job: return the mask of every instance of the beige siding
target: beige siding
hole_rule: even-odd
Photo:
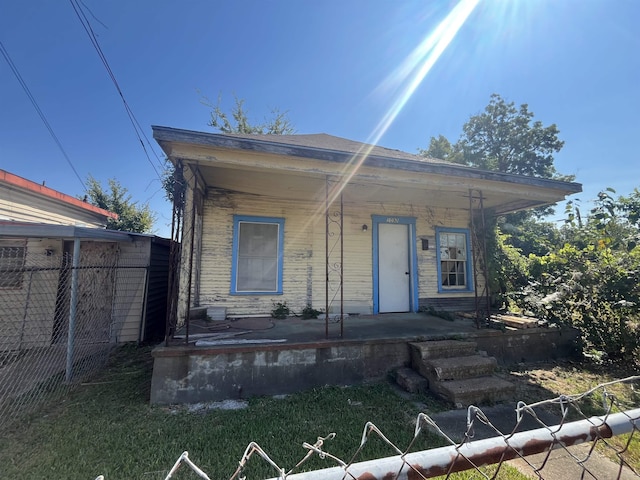
[[[0,338],[0,351],[28,348],[42,347],[50,344],[52,339],[53,327],[59,275],[59,262],[62,245],[61,240],[45,239],[16,239],[17,244],[26,245],[25,271],[22,286],[18,288],[0,288],[0,327],[2,331]],[[46,255],[47,250],[53,253],[50,257]]]
[[[211,190],[205,201],[203,217],[202,262],[200,273],[200,305],[226,306],[228,315],[249,315],[270,313],[274,302],[285,302],[297,313],[309,302],[316,309],[325,309],[325,220],[323,207],[310,202],[296,202],[269,197],[231,193]],[[416,244],[420,298],[443,297],[474,297],[474,292],[452,293],[438,293],[436,256],[435,227],[440,226],[459,228],[469,228],[469,213],[463,210],[435,209],[413,205],[399,205],[372,203],[359,205],[346,203],[344,207],[343,224],[344,259],[344,298],[345,312],[369,313],[373,311],[372,215],[389,215],[416,218]],[[284,240],[283,295],[230,295],[232,264],[233,214],[285,218]],[[329,232],[336,232],[329,239],[330,251],[330,264],[339,267],[340,255],[340,241],[336,225],[330,224]],[[330,273],[330,312],[339,311],[339,273]],[[422,251],[421,238],[429,239],[429,250]],[[367,225],[367,231],[363,231],[362,225]],[[339,210],[339,205],[331,211]]]
[[[47,198],[42,198],[37,195],[32,194],[0,184],[0,220],[9,220],[21,222],[41,223],[63,225],[71,225],[102,228],[106,225],[106,219],[90,212]]]
[[[204,207],[200,301],[201,305],[214,305],[227,306],[229,314],[242,315],[270,312],[275,302],[286,302],[294,311],[299,311],[305,306],[307,299],[307,291],[311,281],[310,260],[312,256],[312,239],[314,228],[313,211],[311,206],[298,203],[252,196],[213,194],[206,199]],[[285,218],[284,232],[283,295],[230,295],[233,228],[233,214],[256,216]]]

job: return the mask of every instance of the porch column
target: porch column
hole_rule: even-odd
[[[198,298],[193,296],[194,286],[199,279],[200,261],[200,252],[202,229],[202,211],[204,200],[204,184],[196,167],[188,165],[184,168],[185,196],[185,201],[181,247],[180,271],[178,295],[177,316],[178,327],[188,321],[189,310],[193,303],[192,298]]]

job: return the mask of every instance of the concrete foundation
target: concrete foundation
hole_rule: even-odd
[[[311,342],[201,347],[189,345],[158,347],[153,351],[154,363],[150,400],[152,404],[190,403],[245,398],[261,395],[285,394],[325,385],[349,385],[383,377],[391,371],[411,364],[409,342],[416,341],[441,340],[449,338],[474,340],[480,349],[495,357],[500,364],[539,361],[571,357],[576,353],[577,331],[570,329],[550,329],[538,328],[520,331],[468,330],[462,333],[441,333],[399,338],[377,338],[350,340],[331,340]]]

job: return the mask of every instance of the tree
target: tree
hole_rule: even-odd
[[[516,108],[514,102],[508,103],[498,94],[492,94],[484,112],[473,116],[464,124],[462,136],[455,144],[451,144],[444,136],[432,137],[428,150],[419,150],[423,154],[449,160],[483,169],[546,178],[554,178],[571,179],[558,175],[553,164],[553,155],[561,150],[564,144],[558,137],[559,131],[555,124],[544,127],[540,121],[533,121],[534,114],[530,112],[527,104],[523,104]]]
[[[108,219],[107,227],[108,229],[140,233],[151,233],[155,221],[155,217],[148,204],[138,205],[138,203],[132,201],[131,196],[126,188],[121,185],[116,179],[112,178],[108,180],[108,189],[105,189],[96,179],[89,175],[86,182],[88,187],[86,194],[87,201],[91,204],[114,213],[118,214],[118,219]]]
[[[250,134],[261,134],[286,135],[295,133],[295,129],[289,120],[287,111],[283,112],[276,108],[271,110],[271,118],[266,120],[262,123],[253,123],[248,120],[248,112],[244,107],[245,99],[240,99],[234,95],[235,104],[231,111],[232,124],[228,114],[223,111],[221,107],[221,96],[219,96],[215,105],[205,97],[201,103],[211,108],[210,119],[208,125],[217,129],[223,133]]]
[[[295,129],[288,118],[288,112],[281,112],[276,108],[271,111],[272,116],[261,123],[254,123],[249,120],[247,111],[244,107],[245,100],[234,96],[235,104],[229,115],[222,110],[221,103],[221,97],[219,96],[216,105],[204,96],[202,102],[204,105],[211,108],[209,125],[223,133],[236,134],[255,134],[278,135],[287,135],[295,133]],[[162,173],[161,178],[166,198],[173,203],[176,180],[175,173],[175,168],[168,159],[165,159],[165,167]],[[233,118],[233,123],[229,118]]]
[[[452,145],[448,139],[442,135],[437,136],[439,137],[431,137],[428,149],[418,149],[420,155],[427,157],[435,158],[453,162],[454,163],[459,163],[464,164],[465,162],[461,151],[457,147],[457,145]]]
[[[547,178],[554,178],[556,173],[553,163],[553,155],[561,150],[565,142],[558,139],[559,131],[554,123],[544,128],[541,121],[533,121],[533,113],[529,111],[527,104],[523,104],[517,109],[513,102],[507,103],[499,94],[493,94],[484,112],[471,117],[463,127],[463,134],[459,142],[465,161],[469,165],[489,170]]]

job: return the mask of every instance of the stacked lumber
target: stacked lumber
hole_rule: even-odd
[[[537,328],[539,322],[537,318],[502,314],[491,315],[491,320],[502,323],[510,327],[520,329]]]

